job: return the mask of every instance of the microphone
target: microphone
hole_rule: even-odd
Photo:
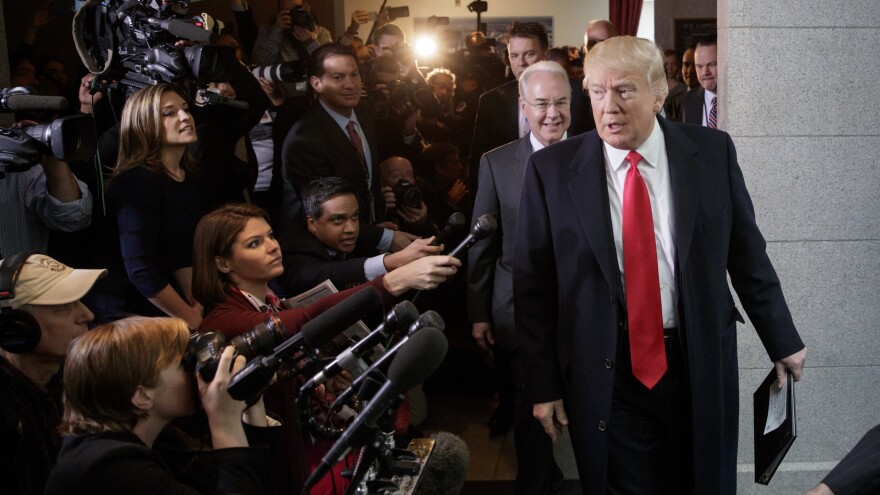
[[[378,421],[394,404],[402,393],[422,382],[437,369],[445,356],[448,346],[446,339],[441,330],[427,328],[410,338],[390,365],[388,379],[323,458],[321,462],[306,482],[302,493],[304,494],[331,470],[332,466],[337,463],[353,448],[362,446],[370,442],[378,428]]]
[[[447,494],[460,493],[465,482],[469,463],[469,450],[466,444],[460,437],[448,432],[439,432],[434,435],[435,444],[419,475],[414,492],[415,495]]]
[[[401,332],[418,318],[418,312],[415,306],[409,301],[404,301],[394,306],[386,315],[384,322],[360,341],[342,352],[331,362],[301,387],[299,398],[305,400],[309,395],[307,391],[327,382],[330,378],[337,375],[344,369],[351,370],[357,361],[367,353],[372,350],[374,346]]]
[[[380,305],[382,300],[378,291],[372,287],[365,287],[344,299],[302,326],[299,333],[288,339],[274,349],[271,355],[263,357],[256,357],[230,379],[227,389],[230,395],[237,400],[246,400],[252,397],[258,396],[264,392],[281,363],[282,359],[292,356],[304,347],[315,350],[319,348],[360,319],[362,315]]]
[[[339,394],[329,410],[334,411],[343,404],[347,402],[354,393],[359,390],[368,376],[379,369],[384,369],[385,366],[406,343],[411,337],[424,328],[432,328],[440,330],[442,332],[445,328],[445,322],[436,311],[430,310],[424,313],[414,322],[409,327],[406,335],[397,343],[393,347],[389,349],[366,370],[351,383],[350,387]]]
[[[170,19],[163,19],[149,18],[145,20],[150,24],[158,27],[177,37],[195,41],[204,44],[208,44],[214,42],[217,36],[212,32],[205,29],[204,28],[186,20],[172,18]]]
[[[440,233],[436,237],[434,241],[429,245],[434,246],[438,246],[444,243],[448,236],[464,227],[466,222],[466,217],[460,212],[454,212],[449,218],[446,225]]]
[[[459,254],[470,247],[477,241],[487,237],[495,232],[497,227],[497,223],[494,217],[489,214],[484,214],[478,218],[473,226],[469,235],[457,246],[449,253],[449,256],[458,257]]]
[[[0,91],[0,111],[40,111],[44,110],[55,111],[60,111],[66,109],[68,105],[68,99],[58,96],[46,96],[29,94],[33,91],[29,88],[20,86],[19,87],[7,88]]]

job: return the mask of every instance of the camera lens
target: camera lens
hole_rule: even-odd
[[[270,314],[264,321],[258,324],[250,330],[232,339],[231,343],[235,348],[237,353],[244,356],[248,362],[257,356],[271,353],[277,345],[286,340],[286,333],[281,322],[274,314]]]

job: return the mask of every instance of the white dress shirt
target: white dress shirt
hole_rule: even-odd
[[[655,119],[652,133],[636,150],[642,157],[639,166],[639,171],[645,182],[651,205],[657,254],[662,312],[663,328],[678,327],[678,317],[676,309],[677,291],[675,280],[674,210],[668,160],[663,131]],[[622,225],[622,207],[625,181],[630,164],[625,158],[631,150],[620,150],[603,143],[606,174],[613,234],[621,280],[625,289]]]

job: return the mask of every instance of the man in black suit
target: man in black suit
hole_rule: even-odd
[[[301,293],[328,279],[340,290],[356,286],[383,275],[410,262],[428,255],[438,254],[442,248],[428,244],[431,239],[417,239],[399,252],[371,256],[376,251],[366,252],[355,250],[361,224],[359,220],[359,207],[354,187],[347,180],[337,177],[326,177],[311,182],[301,191],[306,218],[306,226],[295,225],[281,233],[279,240],[283,255],[284,273],[275,280],[283,294],[290,296]]]
[[[794,325],[755,216],[730,137],[720,131],[670,122],[656,116],[668,92],[661,50],[652,42],[632,37],[615,37],[595,46],[585,59],[585,84],[591,100],[598,131],[571,138],[533,154],[527,166],[516,229],[513,268],[515,322],[526,369],[526,391],[546,432],[555,439],[571,418],[571,436],[584,494],[627,493],[649,494],[688,493],[734,494],[736,490],[736,459],[739,416],[736,323],[742,320],[728,288],[728,276],[783,382],[787,368],[800,380],[806,351]]]
[[[340,177],[349,181],[355,188],[359,206],[362,213],[360,244],[365,250],[378,248],[384,251],[397,251],[409,244],[416,236],[374,225],[384,206],[378,186],[378,164],[382,157],[406,153],[402,150],[412,146],[421,146],[414,131],[410,136],[383,134],[377,127],[369,111],[361,105],[361,77],[355,57],[350,47],[331,43],[320,47],[311,54],[309,83],[318,98],[311,108],[293,127],[284,141],[282,155],[285,186],[280,231],[302,220],[302,205],[298,195],[309,182],[320,177]]]
[[[534,152],[564,139],[571,119],[571,92],[566,71],[559,64],[543,61],[529,66],[520,77],[520,107],[528,120],[531,130],[526,136],[483,155],[480,166],[480,183],[474,207],[474,218],[491,213],[500,226],[495,234],[474,244],[469,250],[468,279],[468,302],[469,318],[472,322],[472,333],[479,346],[485,350],[494,349],[496,361],[509,360],[516,390],[513,427],[518,466],[516,488],[517,494],[543,494],[560,485],[563,476],[553,457],[552,442],[532,415],[532,409],[524,394],[524,369],[515,330],[512,285],[512,264],[514,249],[514,236],[525,168],[529,157]]]
[[[480,97],[469,159],[470,171],[470,180],[468,185],[471,191],[475,191],[477,187],[479,161],[484,153],[522,137],[529,132],[518,102],[519,93],[516,81],[528,65],[547,59],[549,47],[548,33],[542,24],[531,22],[513,22],[507,29],[505,36],[508,48],[508,57],[511,69],[516,79],[503,84],[485,93]],[[594,128],[588,100],[582,92],[580,81],[570,80],[572,91],[570,135],[576,135]]]
[[[826,476],[821,483],[809,491],[806,495],[867,495],[880,493],[880,425],[877,425],[867,432],[857,444]]]
[[[699,41],[693,51],[694,66],[700,87],[692,90],[687,93],[682,101],[681,122],[713,128],[717,127],[718,104],[717,97],[717,38],[713,36]]]

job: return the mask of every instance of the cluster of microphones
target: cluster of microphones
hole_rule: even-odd
[[[229,381],[228,392],[233,398],[253,403],[261,396],[282,370],[289,377],[313,373],[300,388],[297,404],[303,423],[314,433],[336,441],[309,477],[303,493],[307,492],[353,449],[360,449],[358,466],[351,475],[352,484],[386,482],[385,488],[394,487],[387,481],[395,476],[418,476],[417,493],[454,493],[457,485],[464,482],[468,461],[468,449],[460,439],[450,434],[437,435],[432,453],[423,469],[413,453],[397,448],[389,440],[394,429],[393,416],[406,391],[422,383],[439,367],[446,355],[448,344],[444,333],[445,323],[436,311],[419,312],[409,300],[398,303],[386,314],[382,323],[320,368],[302,366],[304,362],[316,363],[323,347],[366,315],[376,310],[383,303],[380,293],[372,287],[364,287],[303,325],[298,333],[289,334],[275,315],[270,314],[264,322],[229,341],[238,354],[245,356],[248,364]],[[350,386],[339,394],[329,408],[330,414],[350,404],[360,405],[358,414],[347,427],[334,429],[312,416],[309,402],[318,388],[344,372],[352,378]],[[227,344],[223,335],[210,332],[193,335],[187,355],[190,363],[207,382],[213,378],[220,354]],[[450,252],[450,256],[459,256],[477,241],[492,234],[497,226],[493,217],[486,215],[476,221],[468,236]],[[450,218],[439,242],[465,223],[459,213]],[[377,493],[366,485],[366,493]]]

